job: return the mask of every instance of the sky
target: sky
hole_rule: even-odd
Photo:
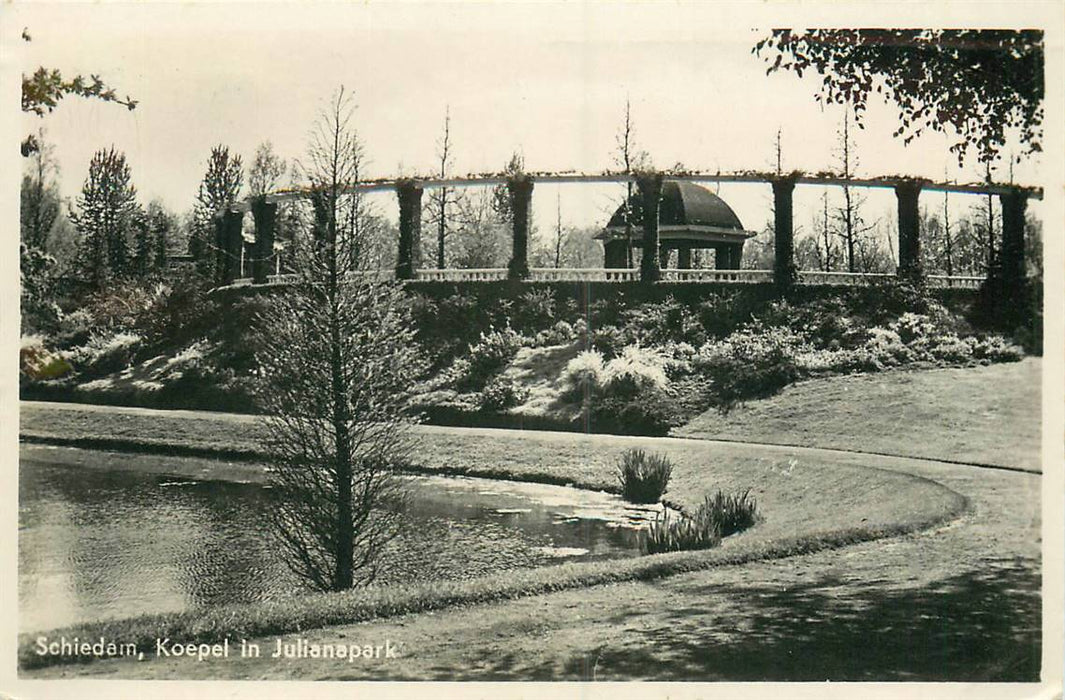
[[[765,72],[766,64],[750,52],[767,27],[794,21],[795,8],[765,4],[623,3],[567,3],[545,4],[396,4],[366,3],[297,5],[221,4],[114,4],[16,5],[3,7],[5,59],[27,72],[42,64],[69,73],[98,73],[110,85],[139,101],[136,109],[69,97],[47,118],[23,117],[23,133],[44,126],[60,163],[62,193],[73,198],[80,189],[93,151],[113,145],[126,154],[143,203],[157,198],[177,213],[191,208],[212,145],[224,144],[250,162],[257,144],[270,140],[281,157],[299,158],[315,116],[340,84],[356,93],[356,124],[369,159],[369,177],[427,174],[433,167],[446,109],[450,112],[455,174],[500,170],[517,150],[531,171],[572,170],[593,172],[615,167],[616,136],[629,100],[637,143],[657,166],[722,171],[774,168],[774,141],[780,129],[784,169],[830,170],[843,108],[823,109],[815,102],[816,78]],[[975,162],[959,168],[947,137],[933,132],[908,146],[891,137],[898,119],[892,105],[873,103],[863,130],[856,131],[859,176],[902,174],[970,182],[980,178]],[[534,219],[541,230],[553,229],[558,205],[564,225],[602,225],[620,199],[622,186],[539,185],[534,194]],[[718,190],[748,229],[761,230],[769,217],[770,189],[766,185],[724,185]],[[796,224],[808,224],[821,195],[821,188],[796,190]],[[868,195],[869,218],[892,217],[894,194],[877,190]],[[961,15],[971,25],[1025,23],[1024,13],[997,17],[985,10]],[[1014,167],[1017,182],[1039,183],[1041,162],[1025,159]],[[847,16],[810,4],[802,19],[818,20],[818,11],[838,23]],[[395,202],[380,196],[381,213],[395,219]],[[915,4],[913,27],[932,25]],[[33,42],[16,40],[24,26]]]

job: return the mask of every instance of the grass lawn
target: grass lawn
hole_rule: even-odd
[[[518,578],[511,575],[445,585],[367,589],[338,595],[309,597],[297,603],[276,603],[86,625],[65,632],[69,636],[151,640],[158,636],[204,642],[228,634],[252,637],[495,600],[504,600],[619,581],[651,580],[682,572],[805,552],[911,531],[958,516],[966,506],[965,498],[933,481],[892,471],[892,460],[853,454],[705,442],[695,440],[431,427],[416,430],[419,445],[414,461],[423,470],[576,484],[591,488],[612,488],[615,458],[627,447],[640,446],[667,454],[677,464],[667,498],[684,506],[695,506],[706,493],[751,489],[765,519],[750,530],[725,540],[720,549],[645,557],[623,562],[590,562],[533,570]],[[213,447],[251,456],[255,448],[255,420],[246,416],[23,403],[21,432],[42,438],[139,440],[159,450],[170,444],[192,448]],[[262,478],[263,468],[250,460],[240,464],[220,464],[221,474],[178,474],[214,478]],[[121,455],[103,458],[97,466],[122,468]],[[159,460],[160,470],[180,469],[180,459]]]
[[[1040,469],[1041,411],[1041,358],[1028,358],[1020,362],[972,368],[897,371],[811,380],[790,386],[776,396],[743,404],[724,416],[715,410],[704,413],[673,433],[690,437],[810,446],[1032,469]]]

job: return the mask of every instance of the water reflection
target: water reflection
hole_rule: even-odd
[[[19,553],[20,630],[28,631],[48,629],[78,622],[232,602],[251,602],[298,594],[301,586],[280,560],[263,512],[269,502],[267,490],[260,485],[193,481],[133,471],[107,470],[112,455],[78,450],[24,448],[20,464]],[[400,537],[388,546],[381,580],[406,582],[464,578],[534,566],[639,554],[641,530],[654,511],[627,506],[614,496],[549,486],[460,478],[403,476],[411,492]],[[90,459],[100,468],[83,466]]]

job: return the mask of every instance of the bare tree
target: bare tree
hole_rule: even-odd
[[[615,163],[623,168],[624,173],[631,175],[635,171],[650,168],[650,159],[647,153],[637,147],[635,137],[635,126],[632,119],[630,101],[626,98],[624,117],[616,137]],[[626,194],[623,208],[626,242],[626,265],[630,268],[634,266],[632,241],[634,222],[635,218],[632,206],[634,182],[628,181],[626,185]]]
[[[404,293],[401,286],[364,273],[367,223],[365,210],[354,204],[344,188],[357,179],[364,153],[353,127],[353,104],[342,87],[322,112],[312,132],[306,162],[300,165],[315,195],[315,236],[301,238],[293,259],[300,281],[284,294],[273,296],[258,319],[257,352],[260,368],[257,395],[266,431],[266,446],[272,456],[274,505],[270,514],[292,570],[320,590],[344,590],[373,580],[379,571],[381,550],[397,531],[395,511],[381,508],[399,499],[401,491],[392,468],[407,455],[409,420],[403,414],[412,378],[420,367]]]
[[[248,174],[248,188],[251,196],[262,196],[278,188],[287,169],[287,163],[274,152],[272,142],[265,141],[256,148],[251,167]]]
[[[860,213],[866,199],[855,192],[845,183],[842,187],[843,205],[837,209],[835,216],[839,224],[838,234],[844,241],[848,272],[859,272],[859,238],[874,228],[876,224],[866,224]],[[854,142],[850,134],[849,126],[851,119],[850,109],[845,112],[841,128],[838,134],[839,142],[836,150],[837,162],[840,169],[840,174],[845,180],[853,177],[858,161]]]
[[[819,270],[826,272],[833,271],[838,262],[839,252],[834,241],[834,230],[831,224],[827,192],[823,192],[821,199],[821,211],[815,217],[814,229],[815,233],[815,253]]]
[[[446,240],[451,233],[450,222],[459,203],[455,190],[448,187],[439,187],[430,191],[428,206],[428,221],[436,226],[436,246],[435,257],[438,269],[444,269],[446,265]],[[450,132],[450,111],[448,106],[446,110],[442,136],[437,143],[437,173],[440,178],[445,178],[450,172],[452,165],[452,142]]]

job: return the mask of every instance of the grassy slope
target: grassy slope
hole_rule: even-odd
[[[725,416],[711,409],[674,432],[681,436],[822,447],[1026,468],[1040,468],[1041,359],[1029,358],[1017,363],[958,369],[915,370],[826,378],[794,384],[774,397],[744,404]]]

